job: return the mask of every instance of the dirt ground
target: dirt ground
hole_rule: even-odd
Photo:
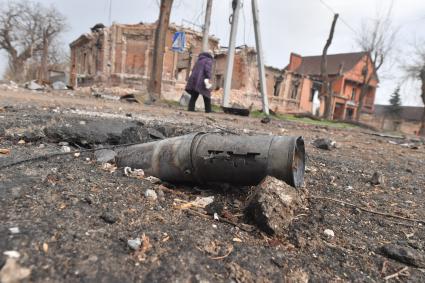
[[[60,94],[21,92],[0,92],[0,149],[7,149],[11,152],[0,156],[0,270],[7,260],[6,251],[20,252],[18,263],[23,268],[30,268],[31,274],[22,282],[383,282],[388,275],[391,282],[425,282],[425,270],[389,258],[382,253],[383,245],[394,244],[411,248],[424,256],[425,250],[425,225],[412,219],[425,220],[425,145],[419,140],[410,141],[372,135],[360,128],[343,129],[276,120],[264,125],[259,119],[231,116],[220,113],[190,113],[174,107],[141,105]],[[221,186],[198,187],[169,184],[152,184],[149,180],[126,177],[121,169],[114,170],[95,163],[91,152],[58,156],[5,167],[10,162],[61,151],[62,145],[45,134],[44,128],[72,124],[105,123],[111,127],[134,124],[155,129],[168,137],[199,131],[223,131],[246,135],[303,135],[306,141],[307,165],[305,184],[301,191],[307,195],[305,205],[296,210],[296,216],[284,236],[275,237],[264,234],[243,217],[244,204],[253,188]],[[201,197],[214,196],[217,203],[222,205],[229,223],[215,220],[201,211],[183,210],[180,204]],[[338,147],[329,151],[316,148],[310,143],[317,138],[332,138]],[[138,237],[142,238],[142,247],[136,251],[130,250],[127,241]],[[369,182],[375,171],[384,176],[384,183],[373,187]],[[153,189],[158,195],[158,200],[149,200],[145,195],[146,189]],[[367,209],[406,218],[402,219],[371,213]],[[324,234],[326,228],[334,231],[334,238]],[[330,199],[344,201],[356,206],[343,205]],[[79,150],[78,144],[70,144],[71,150]]]

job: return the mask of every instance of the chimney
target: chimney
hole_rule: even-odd
[[[294,53],[291,53],[290,56],[290,61],[288,69],[289,71],[293,71],[295,70],[301,65],[302,61],[302,56],[298,54]]]

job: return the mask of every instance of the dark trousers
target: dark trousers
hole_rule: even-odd
[[[187,89],[187,91],[191,96],[188,107],[188,111],[195,111],[195,105],[197,100],[199,96],[199,93],[195,91],[188,91]],[[211,111],[211,99],[208,97],[202,95],[204,102],[205,107],[205,111],[206,113],[210,113]]]

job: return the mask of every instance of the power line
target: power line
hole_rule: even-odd
[[[319,0],[320,3],[324,6],[330,11],[334,14],[339,14],[340,21],[345,25],[353,32],[357,35],[358,35],[358,33],[352,26],[348,24],[348,22],[343,19],[341,15],[342,14],[337,13],[334,9],[322,0]]]
[[[110,26],[112,24],[111,19],[112,21],[112,0],[109,0],[109,15],[108,22]]]
[[[247,41],[246,43],[246,19],[245,10],[245,6],[242,2],[242,8],[241,6],[243,17],[243,37],[244,43],[246,46]]]

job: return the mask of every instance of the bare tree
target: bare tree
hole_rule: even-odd
[[[419,135],[425,136],[425,48],[423,44],[419,45],[416,45],[414,49],[412,61],[406,65],[405,68],[408,77],[412,79],[417,80],[421,83],[421,98],[424,105],[424,109],[422,117],[421,125],[419,131]]]
[[[332,119],[332,103],[333,105],[332,96],[332,89],[327,68],[327,52],[332,42],[334,34],[336,23],[338,19],[339,15],[335,13],[332,24],[330,32],[322,53],[321,64],[321,75],[322,81],[321,96],[324,100],[324,114],[323,116],[327,119]]]
[[[52,6],[44,11],[40,33],[41,38],[42,42],[42,52],[41,61],[38,79],[41,82],[48,79],[47,77],[49,60],[49,49],[54,39],[58,37],[58,35],[64,31],[66,27],[66,19],[56,8]]]
[[[372,79],[377,78],[377,74],[394,49],[394,44],[398,30],[393,26],[392,19],[392,4],[384,16],[378,16],[374,19],[368,22],[363,22],[360,34],[356,39],[356,42],[363,52],[370,56],[365,56],[365,65],[362,70],[362,78],[363,78],[359,101],[355,119],[359,121],[364,104],[364,100],[367,95]],[[370,64],[372,67],[372,72],[370,69]]]
[[[48,9],[38,3],[23,0],[21,1],[15,1],[1,2],[0,11],[0,49],[2,49],[7,53],[9,61],[9,68],[8,73],[11,78],[18,81],[23,81],[25,78],[25,65],[28,60],[40,52],[44,53],[49,51],[49,45],[55,37],[57,37],[64,27],[65,20],[55,8]],[[57,32],[57,26],[62,27]],[[57,25],[55,27],[55,20]]]

